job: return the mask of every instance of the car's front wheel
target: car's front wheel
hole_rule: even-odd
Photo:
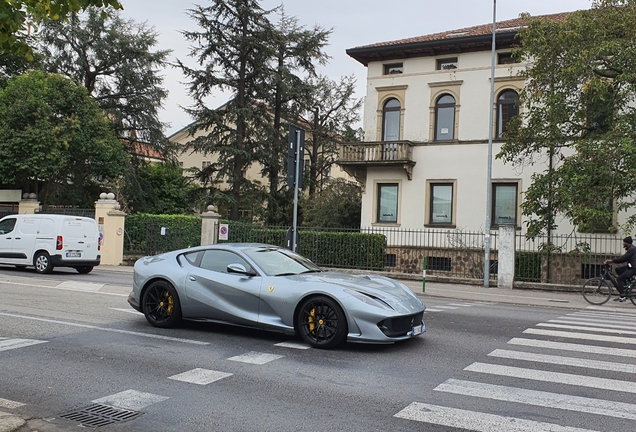
[[[297,328],[304,341],[313,347],[326,349],[335,347],[342,343],[346,338],[347,334],[347,328],[346,317],[342,309],[335,301],[328,297],[324,296],[318,296],[307,299],[303,302],[300,308],[297,319]]]
[[[51,273],[53,270],[53,266],[51,262],[51,259],[48,253],[44,252],[39,252],[34,259],[34,265],[36,272],[43,274]]]
[[[181,311],[180,302],[175,288],[168,281],[154,281],[144,292],[142,302],[142,309],[145,316],[149,323],[156,327],[166,328],[175,326],[181,321]]]

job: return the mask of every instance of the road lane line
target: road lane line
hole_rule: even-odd
[[[435,307],[440,309],[447,310],[454,310],[459,309],[458,307],[450,306],[440,305],[438,305]]]
[[[593,414],[626,419],[636,420],[636,405],[626,403],[562,394],[489,384],[454,379],[450,379],[435,388],[434,390],[461,395],[522,404]]]
[[[562,432],[596,432],[591,430],[565,426],[511,417],[507,417],[491,414],[415,402],[393,416],[400,418],[432,424],[478,432],[535,432],[539,431]]]
[[[636,330],[636,324],[611,324],[604,320],[585,319],[585,318],[568,317],[567,319],[556,319],[550,320],[547,322],[554,323],[568,324],[581,325],[585,325],[597,327],[612,328],[631,330],[631,329]]]
[[[578,358],[530,353],[500,349],[496,349],[487,355],[494,357],[518,360],[551,364],[564,365],[582,368],[586,368],[602,370],[607,370],[628,373],[632,373],[636,374],[636,365],[621,363],[601,361]]]
[[[206,385],[211,383],[233,375],[232,373],[220,372],[221,371],[210,370],[199,368],[197,368],[192,370],[168,377],[168,379],[201,385]]]
[[[134,390],[127,390],[122,392],[118,393],[91,401],[91,402],[129,410],[138,411],[153,404],[167,400],[170,398],[164,396],[148,393],[141,392]]]
[[[269,354],[252,351],[245,354],[232,357],[228,358],[228,360],[260,365],[285,357],[281,355]]]
[[[636,335],[636,331],[614,329],[582,326],[557,324],[549,323],[538,323],[537,326],[540,327],[547,327],[563,329],[576,330],[597,332],[630,335]]]
[[[122,308],[109,308],[109,309],[122,312],[143,316],[144,314],[131,308],[130,309]]]
[[[527,329],[522,332],[526,334],[531,334],[549,336],[588,340],[593,341],[599,341],[620,343],[627,344],[636,344],[636,338],[630,337],[624,337],[600,335],[583,333],[537,329]]]
[[[608,313],[613,313],[622,315],[634,317],[635,314],[629,312],[630,308],[628,306],[627,308],[613,307],[606,305],[602,306],[587,306],[585,310],[594,311],[602,311]]]
[[[75,323],[29,316],[5,313],[0,312],[0,316],[4,316],[30,320],[37,321],[83,328],[131,335],[163,340],[173,341],[199,345],[209,345],[209,343],[205,342],[187,339],[150,334],[138,332],[117,329],[101,327],[91,325]]]
[[[465,307],[470,307],[474,306],[474,304],[458,303],[449,303],[448,305],[452,306]]]
[[[26,404],[6,399],[0,398],[0,408],[13,409],[18,408],[22,406],[25,406]]]
[[[280,342],[273,345],[280,347],[283,347],[297,349],[306,350],[311,348],[311,347],[305,344],[300,343],[288,342]]]
[[[560,350],[599,354],[613,356],[618,356],[632,358],[636,358],[636,350],[607,347],[593,346],[589,345],[569,343],[548,341],[535,339],[514,338],[507,342],[513,345]]]
[[[445,310],[439,309],[438,309],[427,307],[425,310],[425,312],[442,312]]]
[[[0,351],[6,351],[21,348],[38,344],[46,343],[47,341],[28,339],[9,339],[0,341]]]
[[[97,291],[88,291],[80,289],[75,289],[67,288],[56,286],[49,286],[33,284],[21,283],[4,281],[0,281],[0,285],[2,284],[6,284],[22,286],[32,287],[61,290],[68,291],[82,292],[92,294],[110,295],[113,296],[128,297],[128,294],[122,294],[105,292]]]
[[[579,375],[523,368],[482,363],[476,362],[463,369],[463,370],[494,375],[526,379],[535,381],[555,383],[608,390],[630,393],[636,393],[636,387],[633,382]]]
[[[604,312],[582,311],[577,312],[568,315],[579,316],[583,316],[600,318],[613,319],[618,319],[625,320],[633,322],[636,322],[636,314],[628,314],[620,313]]]

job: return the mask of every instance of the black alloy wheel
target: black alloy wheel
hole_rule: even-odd
[[[181,311],[180,302],[176,291],[172,285],[166,281],[154,281],[144,292],[142,302],[142,309],[145,316],[149,323],[156,327],[165,328],[176,326],[180,321],[182,316]]]
[[[297,320],[297,328],[301,336],[305,342],[313,347],[327,349],[336,347],[346,339],[347,333],[347,328],[346,317],[341,307],[333,299],[323,296],[318,296],[307,299],[303,302],[300,308]]]

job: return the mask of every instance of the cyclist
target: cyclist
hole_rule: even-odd
[[[634,246],[631,236],[629,236],[623,239],[623,248],[627,251],[623,255],[617,258],[605,260],[604,264],[613,263],[628,263],[624,266],[618,267],[614,270],[618,276],[616,283],[613,282],[620,295],[614,301],[624,302],[626,300],[625,293],[625,281],[636,275],[636,246]]]

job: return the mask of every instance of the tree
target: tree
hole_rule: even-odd
[[[287,16],[281,8],[280,18],[269,39],[272,47],[273,56],[270,62],[271,72],[262,98],[271,109],[274,121],[264,135],[258,158],[263,167],[262,174],[268,177],[269,185],[267,215],[266,219],[269,224],[279,224],[288,217],[283,212],[287,195],[280,186],[280,175],[284,172],[286,160],[288,124],[298,117],[298,106],[305,103],[311,91],[311,86],[307,83],[306,78],[315,76],[315,64],[325,64],[328,57],[323,51],[331,31],[317,26],[310,30],[299,25],[296,18]]]
[[[12,53],[29,57],[31,50],[28,38],[32,24],[36,24],[44,21],[65,19],[68,15],[93,6],[103,9],[110,7],[117,9],[123,8],[118,0],[6,0],[0,3],[0,53]]]
[[[195,104],[186,111],[196,120],[190,131],[191,136],[202,132],[188,143],[188,148],[206,154],[217,153],[218,161],[212,169],[218,180],[226,180],[230,188],[228,192],[220,191],[217,204],[220,208],[225,203],[230,206],[230,219],[239,220],[243,196],[253,196],[259,186],[247,180],[245,172],[255,159],[264,124],[271,118],[265,105],[259,102],[258,97],[262,94],[268,72],[267,63],[272,57],[271,47],[267,43],[271,30],[266,11],[261,8],[257,0],[212,0],[209,7],[197,6],[187,12],[202,31],[183,31],[183,35],[192,45],[190,56],[196,59],[201,69],[192,68],[179,61],[179,65],[189,80],[189,92]],[[214,90],[223,90],[231,94],[231,100],[219,109],[209,109],[206,100]]]
[[[313,199],[308,201],[305,208],[305,217],[303,223],[304,226],[334,228],[359,228],[361,217],[361,188],[358,184],[341,179],[330,179],[322,190],[317,191]]]
[[[165,151],[167,143],[163,133],[165,126],[159,119],[159,112],[168,93],[162,86],[163,79],[159,73],[167,64],[167,58],[171,50],[153,50],[157,43],[158,33],[145,25],[121,18],[119,12],[114,12],[105,18],[101,16],[97,8],[91,7],[82,15],[73,15],[67,20],[50,21],[44,25],[40,34],[40,48],[45,57],[44,66],[47,71],[62,74],[81,83],[111,121],[118,137],[131,145],[140,140],[151,145],[158,150]]]
[[[522,43],[516,56],[531,64],[522,75],[526,78],[526,86],[520,95],[521,114],[509,123],[506,141],[497,157],[518,167],[544,163],[545,171],[533,175],[532,182],[525,194],[521,212],[529,218],[527,236],[534,237],[556,228],[555,215],[561,213],[583,232],[600,228],[615,229],[611,225],[614,201],[618,211],[633,207],[636,190],[636,110],[633,103],[636,98],[636,22],[636,0],[596,0],[591,10],[573,12],[562,22],[524,17],[528,24],[518,32]],[[636,222],[632,217],[629,224]]]
[[[343,76],[339,83],[321,75],[313,79],[309,80],[312,90],[310,97],[305,106],[306,117],[313,119],[310,123],[310,142],[305,144],[305,151],[309,154],[310,162],[308,177],[310,199],[314,197],[316,190],[320,188],[321,178],[326,177],[335,163],[338,151],[338,144],[342,143],[345,136],[352,137],[352,131],[351,127],[359,118],[359,111],[362,105],[362,100],[354,98],[356,81],[354,76]]]
[[[95,201],[95,186],[121,174],[129,160],[120,141],[116,138],[103,114],[97,105],[88,95],[85,89],[71,80],[56,74],[46,74],[41,71],[33,71],[12,79],[0,93],[0,152],[3,156],[0,160],[0,183],[18,186],[24,190],[39,193],[43,204],[49,203],[59,195],[69,199],[69,204],[88,205]]]

